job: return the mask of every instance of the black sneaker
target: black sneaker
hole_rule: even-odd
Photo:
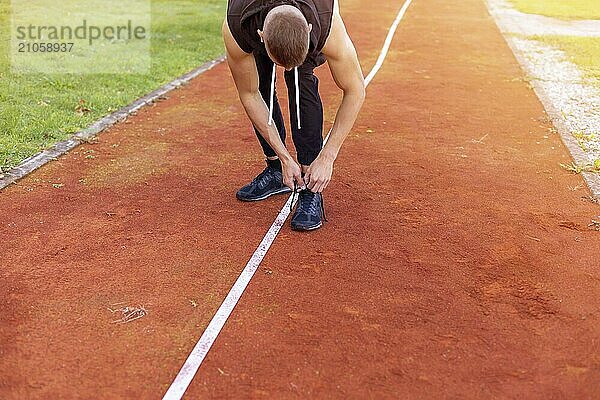
[[[254,180],[239,190],[236,194],[237,199],[244,201],[256,201],[265,199],[272,195],[289,192],[292,190],[283,184],[282,176],[282,172],[275,168],[267,166]]]
[[[291,220],[291,227],[293,230],[304,231],[314,230],[322,226],[322,222],[325,218],[322,195],[321,193],[315,193],[307,189],[305,189],[299,192],[298,203],[295,212]]]

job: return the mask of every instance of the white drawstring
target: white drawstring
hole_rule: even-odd
[[[272,75],[271,86],[270,99],[269,114],[269,118],[268,125],[271,125],[273,120],[273,109],[274,95],[275,85],[276,69],[276,65],[274,62],[273,66]]]
[[[299,91],[298,74],[298,69],[299,68],[295,67],[295,89],[296,105],[297,121],[298,129],[301,129],[300,118],[300,95]]]
[[[295,90],[295,99],[296,105],[297,123],[298,129],[301,129],[300,116],[300,96],[298,76],[298,69],[296,66],[294,70]],[[270,98],[269,111],[269,116],[268,125],[271,125],[273,121],[274,95],[275,86],[276,70],[276,65],[274,62],[273,66],[271,84]]]

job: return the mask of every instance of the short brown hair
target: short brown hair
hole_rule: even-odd
[[[271,17],[264,27],[264,40],[269,52],[275,61],[288,69],[301,65],[304,61],[307,55],[309,45],[308,41],[309,29],[308,23],[302,14],[293,12],[279,12]]]

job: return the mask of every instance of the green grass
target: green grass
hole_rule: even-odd
[[[517,10],[527,13],[536,14],[563,19],[600,19],[600,1],[596,0],[510,0]]]
[[[29,74],[11,74],[8,56],[10,42],[9,21],[9,0],[0,0],[0,172],[16,165],[24,159],[57,142],[66,138],[95,121],[206,61],[223,53],[220,28],[226,5],[223,0],[152,0],[152,31],[151,52],[152,62],[150,74],[98,74],[88,75],[66,74],[57,75]],[[76,110],[82,99],[90,111],[82,113]]]
[[[560,49],[564,51],[570,61],[578,65],[586,77],[592,80],[595,85],[600,86],[600,38],[550,35],[544,35],[542,36],[533,36],[532,38]]]

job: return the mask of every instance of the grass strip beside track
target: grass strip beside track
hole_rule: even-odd
[[[526,13],[543,15],[567,20],[578,19],[600,19],[600,2],[596,0],[510,0],[513,5],[520,11]]]
[[[10,8],[8,0],[0,0],[0,172],[15,166],[24,159],[65,139],[83,128],[202,63],[222,53],[220,26],[225,7],[223,2],[216,0],[203,0],[199,2],[188,0],[152,0],[152,14],[151,73],[147,75],[134,74],[52,75],[32,74],[26,75],[10,73],[10,61],[8,57]],[[77,113],[80,100],[84,100],[89,112]]]

